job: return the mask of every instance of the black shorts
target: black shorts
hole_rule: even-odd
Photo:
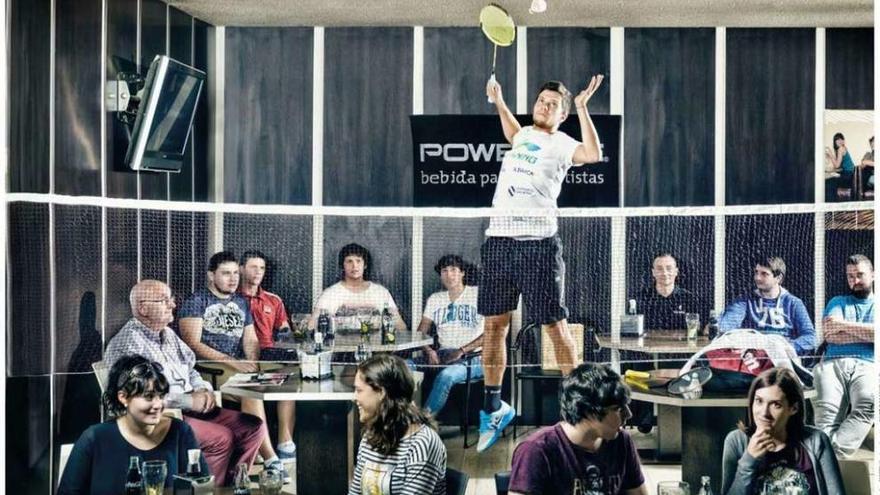
[[[489,237],[481,247],[481,266],[478,301],[478,312],[485,317],[504,314],[516,309],[519,295],[523,295],[523,302],[531,322],[542,324],[551,324],[567,318],[568,312],[564,302],[564,284],[565,266],[562,257],[562,247],[560,239],[555,235],[546,239],[531,241],[522,241],[511,238],[499,237]]]

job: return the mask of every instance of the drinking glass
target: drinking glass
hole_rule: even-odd
[[[689,483],[682,481],[663,481],[658,483],[657,490],[658,495],[690,495]]]
[[[690,343],[696,343],[700,324],[700,317],[698,313],[686,313],[685,318],[687,329],[687,341]]]
[[[259,486],[262,495],[279,495],[283,485],[283,479],[282,474],[278,471],[270,469],[265,469],[259,473]]]
[[[150,460],[143,463],[143,476],[145,491],[145,495],[162,495],[164,491],[165,480],[167,475],[167,465],[165,460]]]

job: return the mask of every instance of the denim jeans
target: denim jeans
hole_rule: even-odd
[[[851,456],[858,450],[871,428],[874,416],[874,398],[877,382],[871,362],[855,358],[836,358],[821,362],[813,371],[817,396],[814,403],[815,409],[815,424],[828,435],[838,456],[844,458]]]
[[[428,397],[424,404],[425,408],[436,416],[445,405],[450,392],[454,385],[466,382],[468,364],[463,360],[459,360],[452,363],[446,364],[436,377]],[[477,356],[470,361],[471,373],[472,380],[483,379],[483,371],[481,357]],[[417,366],[424,367],[428,364],[426,359],[422,358],[412,361],[407,362],[411,368]],[[455,351],[455,349],[441,349],[438,353],[442,362],[445,356]]]

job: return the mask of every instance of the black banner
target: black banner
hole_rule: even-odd
[[[487,207],[491,204],[503,155],[512,148],[504,137],[498,115],[416,115],[410,117],[414,149],[413,206]],[[558,207],[619,207],[619,155],[621,117],[612,115],[591,115],[603,147],[603,162],[570,168],[558,199]],[[560,127],[561,131],[580,141],[580,130],[576,114],[570,116]],[[531,124],[531,115],[521,115],[516,117],[523,126]]]

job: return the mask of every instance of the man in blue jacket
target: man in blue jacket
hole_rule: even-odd
[[[782,335],[790,341],[798,355],[810,355],[816,347],[815,329],[803,301],[786,290],[782,285],[786,270],[785,262],[779,257],[767,257],[758,260],[755,264],[754,274],[755,290],[738,298],[726,308],[719,321],[720,333],[741,328],[753,328],[763,333]]]

